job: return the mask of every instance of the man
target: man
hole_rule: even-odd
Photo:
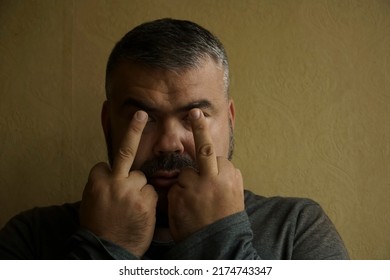
[[[106,99],[102,111],[102,124],[106,140],[110,165],[101,162],[92,168],[80,203],[30,210],[12,219],[0,233],[0,254],[2,258],[41,259],[63,258],[82,259],[346,259],[348,255],[340,238],[333,225],[318,205],[310,200],[286,198],[265,198],[244,190],[241,173],[230,161],[233,152],[234,104],[229,95],[228,61],[223,46],[213,34],[192,22],[168,19],[163,19],[140,25],[124,36],[117,44],[109,57],[106,73]]]

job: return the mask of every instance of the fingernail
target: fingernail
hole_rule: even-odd
[[[137,111],[135,114],[135,116],[136,120],[141,121],[141,122],[146,120],[148,116],[146,112],[142,111]]]
[[[199,119],[201,115],[201,113],[199,109],[195,109],[190,111],[190,115],[193,120]]]

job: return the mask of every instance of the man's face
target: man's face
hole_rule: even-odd
[[[196,168],[195,146],[191,126],[188,117],[189,111],[194,108],[198,108],[202,110],[208,122],[209,132],[213,142],[217,156],[229,158],[232,151],[232,132],[234,124],[234,105],[226,96],[224,89],[223,72],[211,59],[206,59],[200,67],[179,72],[156,69],[128,62],[119,63],[114,70],[110,78],[111,99],[104,104],[102,114],[102,122],[106,138],[110,162],[114,159],[125,132],[131,119],[136,111],[143,110],[148,113],[149,119],[143,132],[131,170],[140,170],[145,173],[149,184],[153,185],[159,195],[158,209],[163,212],[167,205],[166,196],[170,186],[174,184],[182,168],[187,166]]]

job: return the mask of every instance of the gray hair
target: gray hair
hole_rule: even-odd
[[[175,71],[199,67],[201,62],[208,57],[213,59],[218,66],[223,68],[224,74],[224,83],[226,96],[228,96],[229,86],[229,71],[227,55],[222,44],[216,36],[204,28],[193,22],[166,18],[144,23],[136,27],[130,31],[116,44],[109,57],[106,70],[106,92],[107,100],[110,96],[110,80],[111,74],[118,62],[125,60],[161,69]]]

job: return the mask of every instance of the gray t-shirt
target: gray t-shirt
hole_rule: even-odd
[[[148,259],[301,259],[348,259],[348,253],[340,237],[332,223],[318,204],[308,199],[274,197],[268,198],[256,195],[249,191],[245,191],[245,211],[224,218],[195,233],[178,244],[153,242],[143,258]],[[109,241],[99,238],[89,231],[80,228],[78,218],[79,203],[41,208],[35,208],[15,216],[0,232],[0,259],[138,259],[121,247]]]

